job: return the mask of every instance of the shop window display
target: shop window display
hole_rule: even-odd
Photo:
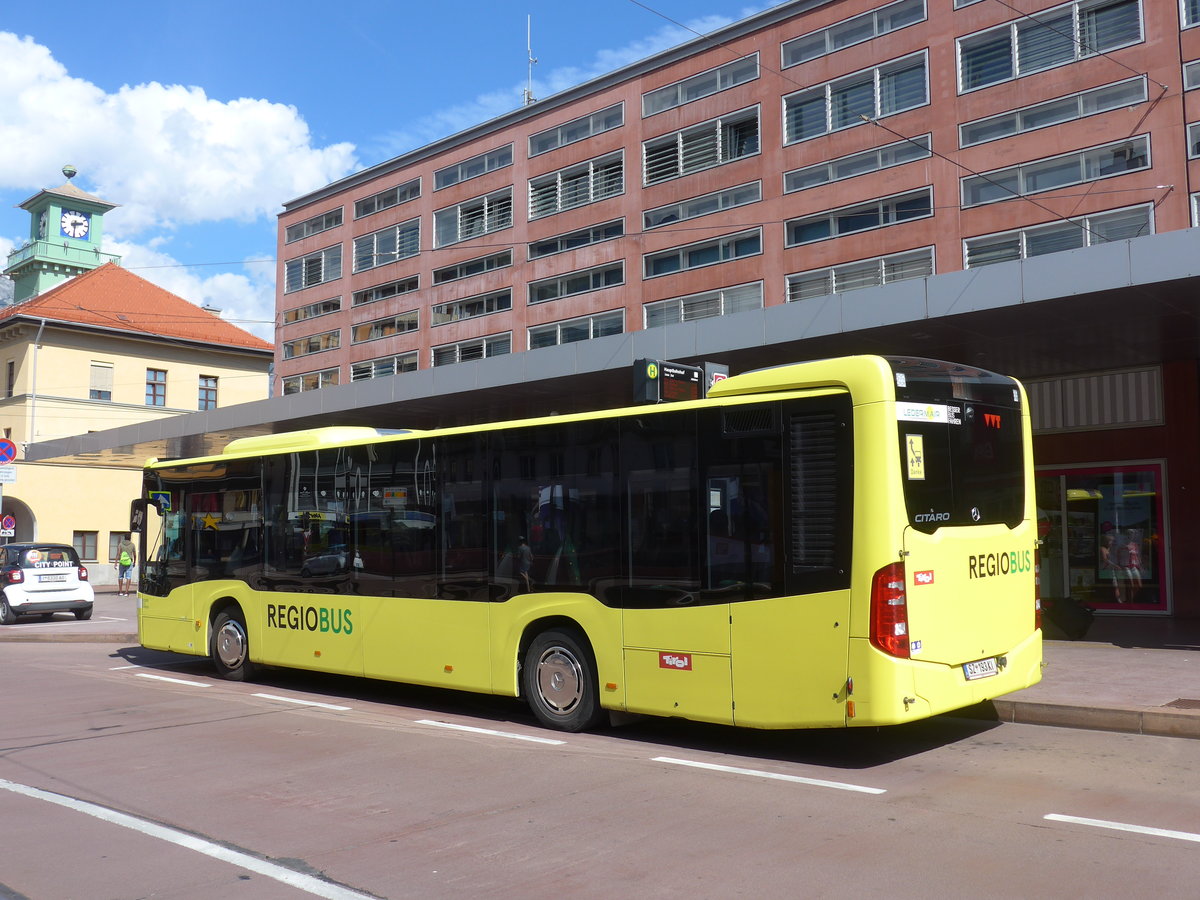
[[[1041,594],[1050,601],[1069,597],[1078,604],[1098,610],[1149,612],[1169,609],[1163,562],[1163,476],[1160,462],[1105,467],[1038,470],[1037,498],[1041,537]]]

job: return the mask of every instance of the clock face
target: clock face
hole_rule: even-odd
[[[64,210],[60,220],[60,227],[63,235],[74,238],[85,238],[90,228],[90,214],[71,210]]]

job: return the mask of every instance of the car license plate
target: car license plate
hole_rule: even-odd
[[[987,659],[966,663],[962,666],[966,680],[974,680],[989,677],[996,675],[998,671],[996,658],[989,658]]]
[[[55,574],[51,575],[44,575],[40,576],[39,583],[56,582],[65,582],[68,577],[64,574]]]

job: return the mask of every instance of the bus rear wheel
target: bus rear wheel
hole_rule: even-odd
[[[568,732],[580,732],[598,724],[603,714],[599,703],[596,666],[586,641],[576,632],[556,629],[540,633],[528,648],[522,668],[522,686],[527,702],[540,722],[547,727]]]
[[[255,673],[255,667],[249,657],[249,640],[244,618],[238,609],[220,612],[214,622],[211,639],[210,654],[219,675],[227,680],[236,681],[247,681],[252,679]]]

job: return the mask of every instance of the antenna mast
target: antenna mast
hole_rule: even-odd
[[[527,86],[524,91],[523,101],[524,105],[529,105],[537,101],[533,95],[532,84],[532,76],[533,66],[539,61],[532,55],[531,36],[531,16],[527,15],[527,41],[528,69]]]

